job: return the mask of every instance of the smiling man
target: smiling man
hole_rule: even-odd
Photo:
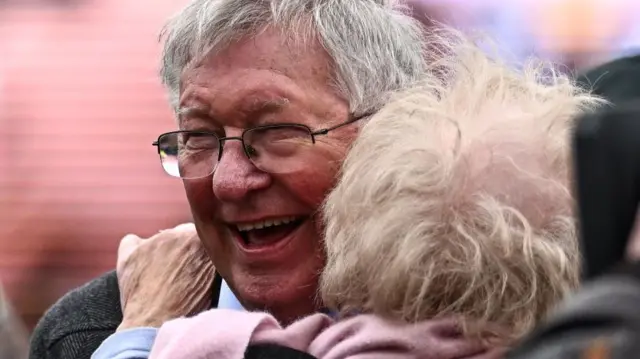
[[[357,132],[357,125],[343,126],[325,134],[317,132],[352,120],[347,102],[337,93],[326,87],[331,61],[317,44],[304,50],[288,47],[279,30],[270,28],[254,38],[238,42],[191,65],[181,74],[180,117],[181,132],[174,132],[160,136],[159,145],[168,142],[185,146],[177,159],[195,222],[204,244],[219,273],[234,290],[244,307],[269,310],[285,322],[315,310],[315,278],[323,266],[317,222],[313,216],[333,182],[337,164]]]
[[[267,310],[284,323],[321,309],[322,305],[316,298],[319,273],[324,265],[321,237],[322,230],[318,210],[334,182],[340,164],[348,148],[357,135],[360,121],[379,108],[386,100],[387,94],[415,83],[426,71],[424,38],[420,26],[394,0],[195,0],[171,20],[165,28],[162,77],[178,120],[179,130],[159,135],[156,143],[163,167],[169,174],[182,179],[201,243],[217,271],[212,306],[229,307],[226,298],[235,299],[247,310]],[[116,276],[110,273],[64,296],[42,319],[32,339],[31,358],[88,358],[117,327],[155,325],[176,316],[187,315],[174,307],[145,322],[122,322],[121,297]],[[165,289],[181,287],[171,283],[175,278],[159,269],[171,266],[170,256],[158,249],[151,259],[139,259],[148,272],[146,287],[157,289],[157,305],[166,307],[171,301],[165,294],[190,298],[203,291],[210,292],[210,282],[195,279],[183,292]],[[163,235],[178,238],[185,233],[167,231]],[[153,309],[153,303],[144,303],[138,308]],[[123,304],[132,311],[132,301]]]

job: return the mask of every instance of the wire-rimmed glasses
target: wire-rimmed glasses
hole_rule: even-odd
[[[153,145],[157,147],[162,166],[166,173],[174,177],[185,179],[196,179],[209,176],[214,173],[222,157],[225,142],[231,140],[241,141],[245,154],[260,170],[270,173],[287,173],[296,171],[309,162],[314,160],[313,153],[313,146],[316,142],[316,136],[326,135],[328,132],[355,122],[370,115],[366,114],[361,116],[354,117],[347,121],[331,127],[314,131],[306,125],[298,124],[283,124],[265,125],[246,129],[239,137],[221,137],[214,133],[202,131],[188,131],[184,130],[165,133],[160,135]]]

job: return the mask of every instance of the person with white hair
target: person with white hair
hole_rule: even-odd
[[[573,80],[536,59],[530,59],[523,70],[515,70],[494,59],[469,42],[454,36],[451,56],[446,56],[432,65],[444,80],[436,78],[423,86],[400,94],[366,124],[346,159],[339,183],[329,196],[325,208],[327,261],[320,286],[324,304],[345,313],[365,311],[387,318],[414,322],[435,318],[458,317],[464,333],[508,345],[524,336],[579,284],[580,265],[571,175],[572,167],[570,136],[576,116],[591,112],[606,102],[576,85]]]
[[[150,351],[150,358],[197,358],[242,359],[250,345],[273,344],[296,349],[318,359],[411,358],[497,358],[539,323],[555,305],[579,285],[580,263],[571,189],[569,135],[576,116],[593,110],[604,102],[575,85],[571,79],[533,61],[519,72],[484,54],[481,49],[454,32],[445,31],[431,38],[443,51],[440,57],[434,56],[422,84],[395,94],[392,100],[366,122],[345,159],[336,187],[330,192],[323,207],[325,229],[324,244],[327,259],[318,289],[327,314],[313,314],[287,325],[268,313],[213,309],[194,317],[169,321],[160,328],[154,346],[138,347],[127,333],[113,334],[95,354],[94,359],[133,358]]]
[[[139,327],[155,328],[168,320],[213,307],[268,311],[284,324],[323,309],[316,296],[319,276],[324,264],[320,207],[333,185],[344,154],[355,138],[362,120],[385,104],[388,94],[414,84],[426,72],[425,43],[421,26],[397,0],[192,0],[168,22],[163,33],[162,78],[177,118],[177,130],[161,134],[155,143],[165,172],[182,180],[196,228],[164,231],[144,242],[134,235],[126,237],[128,244],[149,252],[121,265],[117,273],[111,272],[66,295],[51,308],[40,321],[31,339],[31,359],[88,359],[101,343],[114,332]],[[184,252],[196,256],[197,260],[182,260]],[[155,332],[148,329],[141,340],[149,340]],[[156,294],[149,299],[138,290]]]

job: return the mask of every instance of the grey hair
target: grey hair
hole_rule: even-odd
[[[501,342],[510,342],[528,332],[563,298],[578,286],[580,261],[572,206],[569,140],[574,117],[597,108],[603,101],[581,90],[569,78],[535,62],[530,63],[520,72],[491,59],[474,44],[452,30],[450,35],[432,38],[441,46],[443,56],[433,61],[434,76],[427,84],[401,92],[366,123],[346,158],[338,184],[328,197],[324,206],[327,264],[322,274],[320,292],[326,307],[346,313],[368,312],[392,319],[413,322],[448,316],[459,318],[466,334],[488,336]]]
[[[256,35],[268,28],[275,28],[295,44],[302,45],[318,41],[331,58],[334,72],[332,86],[349,104],[351,113],[360,113],[380,107],[389,93],[415,83],[424,72],[425,68],[423,29],[419,23],[408,14],[407,7],[394,0],[194,0],[169,21],[163,31],[164,44],[161,72],[162,81],[168,90],[172,108],[177,109],[179,98],[181,73],[193,62],[240,39]]]

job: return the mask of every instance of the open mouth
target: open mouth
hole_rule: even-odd
[[[241,243],[246,249],[257,249],[275,244],[286,238],[297,229],[299,228],[306,219],[305,217],[284,217],[282,218],[272,219],[259,222],[248,223],[233,225],[232,229],[237,233]]]

